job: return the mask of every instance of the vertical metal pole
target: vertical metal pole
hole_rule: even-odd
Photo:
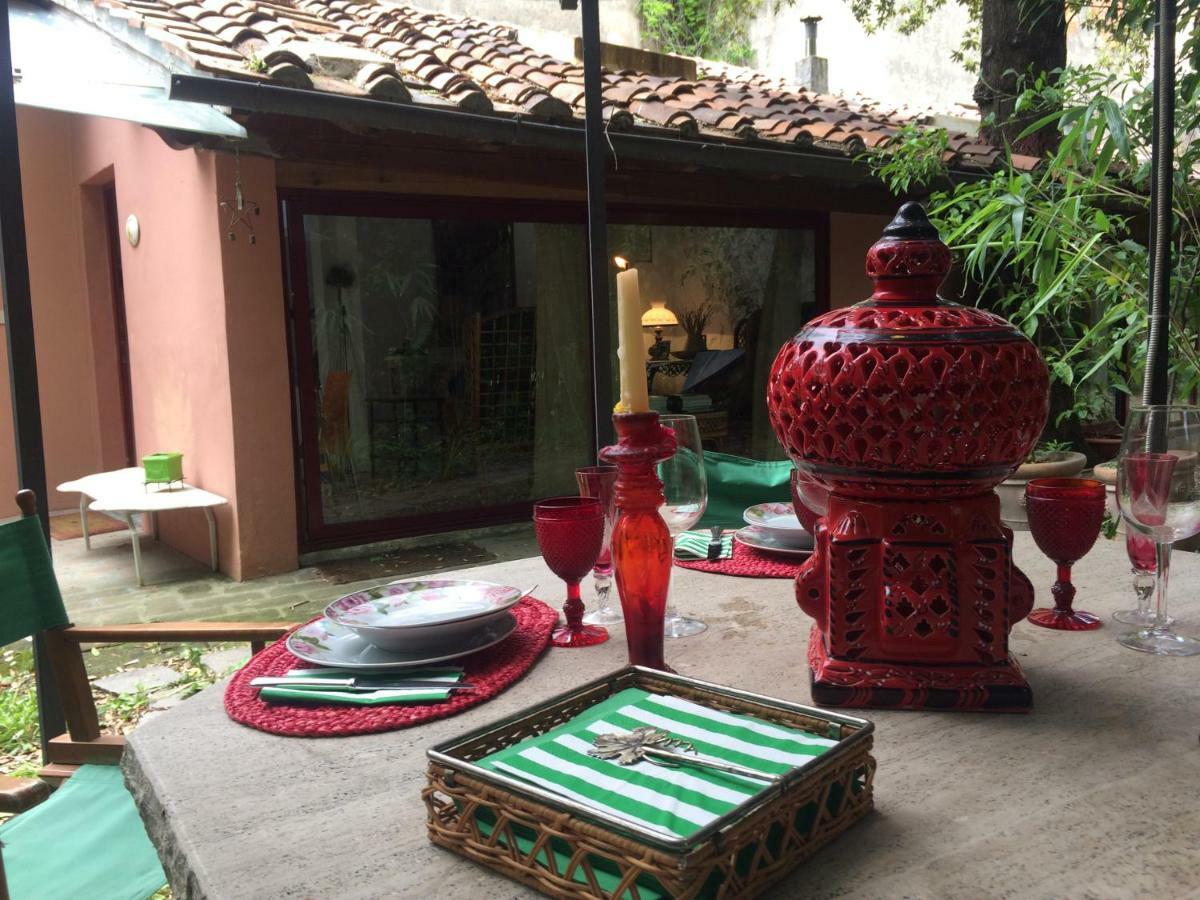
[[[605,195],[605,176],[606,158],[602,116],[600,38],[598,0],[581,0],[585,104],[585,139],[587,186],[587,235],[589,252],[593,398],[594,402],[596,449],[609,444],[614,440],[611,416],[612,405],[609,273]]]
[[[1171,260],[1173,233],[1173,162],[1175,106],[1175,58],[1176,0],[1157,0],[1154,57],[1154,112],[1152,160],[1151,239],[1149,262],[1149,326],[1143,399],[1146,404],[1157,405],[1169,403],[1169,352]]]
[[[49,544],[48,507],[31,299],[13,85],[8,10],[6,2],[0,9],[0,284],[2,288],[17,463],[18,485],[33,491],[37,498],[38,514]],[[34,656],[42,750],[44,758],[48,740],[66,730],[60,700],[41,640],[35,637]]]

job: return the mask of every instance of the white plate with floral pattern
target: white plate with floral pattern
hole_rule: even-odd
[[[749,507],[744,511],[743,518],[748,525],[758,529],[759,533],[770,536],[781,546],[786,546],[795,549],[810,549],[813,545],[812,535],[803,528],[791,504],[782,502],[768,502]]]
[[[801,559],[809,557],[813,552],[811,547],[804,548],[796,547],[793,543],[782,542],[772,534],[764,531],[754,526],[750,526],[738,530],[734,535],[734,539],[745,545],[767,553]]]
[[[325,616],[354,632],[367,641],[386,650],[404,652],[425,645],[431,640],[446,641],[470,635],[482,624],[500,616],[518,602],[525,592],[517,588],[480,581],[432,579],[393,582],[339,597],[326,607]]]
[[[347,628],[327,618],[306,624],[288,636],[286,644],[288,650],[299,659],[324,667],[349,669],[380,670],[411,668],[455,659],[490,647],[509,637],[517,627],[516,619],[508,612],[478,625],[465,639],[459,636],[449,640],[432,640],[403,652],[387,651],[370,643]]]

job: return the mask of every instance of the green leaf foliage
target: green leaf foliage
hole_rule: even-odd
[[[725,61],[736,65],[751,66],[755,61],[749,30],[756,16],[766,8],[776,13],[785,6],[790,6],[795,0],[640,0],[638,7],[644,37],[652,41],[665,52],[686,56]]]
[[[1147,321],[1149,175],[1152,98],[1146,81],[1093,68],[1069,68],[1055,77],[1033,81],[1025,90],[1017,109],[1060,108],[1031,123],[1030,132],[1051,123],[1063,134],[1057,149],[1032,170],[1011,160],[995,173],[951,185],[935,151],[944,144],[944,134],[906,129],[896,143],[868,156],[875,171],[898,195],[930,190],[929,213],[962,265],[968,286],[963,297],[1002,312],[1037,343],[1049,367],[1057,398],[1070,398],[1052,412],[1054,423],[1110,418],[1113,393],[1137,391],[1141,382]],[[1200,387],[1200,197],[1194,175],[1200,168],[1200,143],[1189,139],[1189,131],[1200,119],[1192,64],[1196,29],[1181,20],[1179,33],[1187,35],[1179,72],[1171,305],[1171,365],[1175,395],[1194,400]]]

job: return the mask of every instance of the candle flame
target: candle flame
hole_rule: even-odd
[[[615,256],[614,261],[618,268],[622,270],[627,269],[629,264],[627,260],[620,256]]]

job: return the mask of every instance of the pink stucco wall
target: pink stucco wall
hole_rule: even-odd
[[[218,199],[232,195],[232,159],[209,151],[172,150],[152,131],[131,123],[22,109],[19,122],[46,445],[50,484],[112,466],[113,437],[121,428],[118,408],[114,408],[115,347],[104,316],[107,283],[102,241],[97,239],[96,184],[115,183],[119,222],[135,213],[141,225],[141,242],[136,248],[121,238],[121,261],[129,342],[136,457],[159,450],[182,450],[188,481],[229,498],[230,505],[217,511],[222,570],[238,579],[294,569],[297,555],[285,330],[272,164],[261,160],[241,160],[246,193],[262,204],[257,244],[226,242]],[[201,515],[185,512],[161,516],[162,539],[200,559],[208,558],[207,532]],[[9,474],[8,460],[0,460],[0,490]],[[0,428],[11,427],[4,408]]]
[[[89,315],[80,240],[80,207],[78,187],[63,174],[71,172],[71,146],[67,136],[71,118],[62,114],[17,109],[31,289],[40,374],[39,383],[49,486],[95,469],[99,458],[99,425],[93,369]],[[15,515],[16,465],[10,452],[0,466],[0,516]],[[0,417],[0,435],[6,447],[13,447],[11,410],[5,402]],[[9,398],[6,345],[0,351],[5,371],[2,380],[3,398]],[[51,493],[51,508],[74,506],[74,499]]]

